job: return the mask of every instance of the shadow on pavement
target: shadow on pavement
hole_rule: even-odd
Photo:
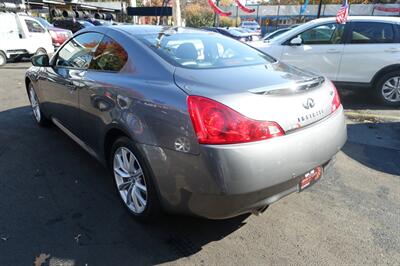
[[[339,93],[341,98],[341,101],[345,109],[359,110],[363,110],[367,109],[372,110],[400,110],[400,107],[388,107],[381,105],[377,104],[367,89],[351,90],[347,90],[339,89]]]
[[[353,159],[364,165],[365,165],[375,170],[394,175],[400,175],[400,122],[393,122],[391,123],[370,123],[348,124],[348,141],[342,149],[343,152]]]
[[[114,189],[111,176],[102,166],[59,130],[55,127],[40,128],[34,123],[29,106],[0,112],[0,208],[1,212],[0,227],[0,265],[32,265],[35,257],[42,253],[49,254],[53,260],[72,262],[76,265],[141,265],[156,264],[173,261],[197,253],[208,243],[224,238],[244,225],[247,216],[221,221],[212,221],[188,217],[166,215],[154,224],[141,224],[134,221],[124,209]]]

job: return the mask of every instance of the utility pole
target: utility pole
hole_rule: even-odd
[[[181,12],[180,5],[180,0],[173,0],[173,9],[172,7],[173,13],[173,20],[175,28],[177,25],[178,27],[182,26]]]
[[[278,28],[279,19],[280,9],[280,1],[278,1],[278,6],[276,20],[275,30],[279,29]]]
[[[235,22],[235,26],[238,27],[238,19],[239,13],[238,15],[239,11],[238,8],[239,8],[237,4],[236,5],[236,13]]]
[[[322,5],[322,0],[319,0],[318,10],[317,17],[318,18],[320,18]]]
[[[219,16],[218,14],[214,12],[214,25],[212,26],[217,27],[219,26]],[[220,6],[219,5],[220,0],[216,0],[216,6]]]

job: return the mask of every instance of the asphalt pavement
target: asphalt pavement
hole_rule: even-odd
[[[400,109],[390,109],[374,105],[364,93],[342,93],[342,100],[348,114],[348,142],[337,156],[333,166],[318,183],[301,193],[295,193],[270,206],[264,213],[258,216],[246,215],[224,221],[213,221],[190,217],[166,215],[154,224],[141,224],[132,219],[123,208],[113,186],[111,175],[94,159],[54,126],[49,128],[40,128],[35,125],[24,87],[24,72],[30,63],[14,63],[0,69],[0,265],[33,265],[35,261],[44,265],[144,265],[157,264],[198,265],[355,265],[400,265],[400,130]]]

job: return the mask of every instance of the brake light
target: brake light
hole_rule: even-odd
[[[50,36],[51,34],[52,39],[57,39],[58,38],[57,33],[51,30],[49,30]]]
[[[341,104],[340,97],[338,92],[334,84],[332,82],[333,91],[334,95],[333,96],[331,108],[331,113],[335,112],[340,106]]]
[[[69,38],[70,34],[68,32],[64,33],[59,32],[51,30],[49,30],[49,32],[52,38],[53,42],[54,43],[60,45],[67,39]]]
[[[284,135],[284,131],[282,129],[277,123],[268,121],[261,121],[250,119],[222,104],[213,100],[199,96],[189,96],[187,100],[189,112],[199,143],[204,144],[228,144],[250,142],[262,140]]]

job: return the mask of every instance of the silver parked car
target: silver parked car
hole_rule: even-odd
[[[136,218],[146,220],[154,217],[162,210],[217,219],[232,217],[244,213],[262,211],[270,204],[291,193],[302,190],[319,179],[327,165],[344,144],[347,136],[343,109],[335,86],[327,79],[286,65],[247,45],[216,33],[199,30],[156,26],[112,26],[86,29],[79,32],[62,46],[51,59],[46,55],[35,56],[32,60],[33,66],[26,73],[26,87],[37,123],[42,126],[51,121],[96,158],[111,168],[117,189],[124,205]]]

